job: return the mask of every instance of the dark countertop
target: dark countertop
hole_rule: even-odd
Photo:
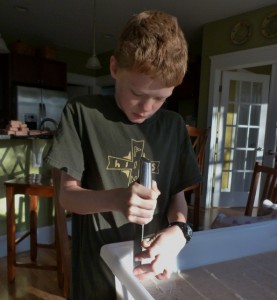
[[[34,136],[30,135],[23,136],[7,135],[0,135],[0,140],[6,140],[17,139],[15,140],[22,139],[52,139],[53,137],[53,135],[51,134],[47,135],[43,134],[39,135],[32,135]]]

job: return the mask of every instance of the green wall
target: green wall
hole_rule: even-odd
[[[41,174],[45,176],[51,176],[51,169],[45,164],[41,167],[32,167],[33,139],[1,139],[0,142],[0,236],[6,235],[6,194],[4,182],[7,180],[17,177],[24,177],[30,174]],[[28,196],[16,195],[15,209],[16,213],[16,231],[18,232],[26,230],[29,228],[29,205]],[[39,199],[38,212],[38,225],[39,227],[53,224],[53,209],[54,203],[51,198],[41,198]],[[45,155],[52,143],[52,139],[46,139],[44,140],[40,140],[43,148],[43,155]]]
[[[210,56],[231,52],[235,52],[252,48],[256,48],[274,44],[277,44],[277,37],[271,38],[265,38],[262,34],[260,29],[263,21],[270,13],[277,12],[277,4],[268,7],[236,16],[210,23],[205,25],[203,29],[202,54],[202,58],[200,86],[199,100],[198,119],[198,127],[204,127],[212,125],[207,123],[207,119],[210,75]],[[248,40],[244,44],[236,45],[231,42],[231,31],[236,24],[242,21],[246,21],[252,25],[252,34]],[[276,32],[276,17],[274,22],[272,24],[273,28]]]

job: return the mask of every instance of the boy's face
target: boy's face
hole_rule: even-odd
[[[126,115],[131,122],[136,123],[142,123],[158,111],[168,97],[172,94],[174,87],[166,87],[160,83],[160,81],[153,79],[146,75],[126,70],[117,68],[115,57],[111,57],[110,66],[111,75],[115,80],[115,98],[118,106]]]

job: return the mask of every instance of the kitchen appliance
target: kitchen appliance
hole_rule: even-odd
[[[62,91],[51,90],[32,87],[20,86],[16,86],[16,97],[17,115],[17,119],[21,121],[26,123],[30,129],[40,129],[47,128],[54,131],[59,123],[62,111],[68,99],[66,92]]]

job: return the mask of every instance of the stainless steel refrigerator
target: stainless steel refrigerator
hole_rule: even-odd
[[[54,131],[60,120],[61,114],[66,103],[68,99],[67,93],[62,91],[58,91],[38,88],[21,86],[16,86],[17,119],[26,123],[30,129],[43,129],[40,127],[46,127]]]

